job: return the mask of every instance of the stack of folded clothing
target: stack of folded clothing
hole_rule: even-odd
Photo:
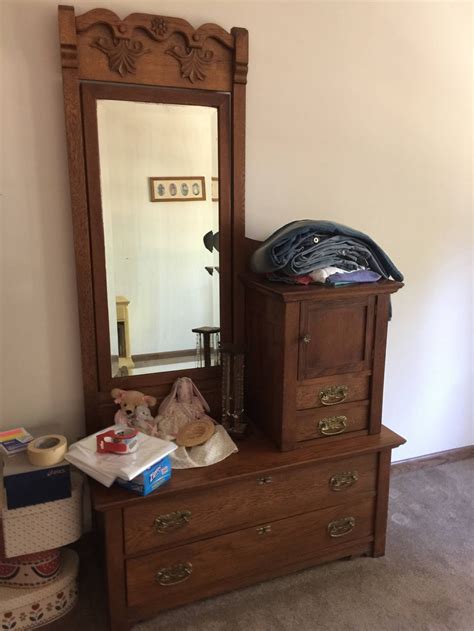
[[[337,223],[323,220],[300,220],[289,223],[272,234],[254,253],[251,260],[251,267],[254,272],[265,273],[270,280],[304,285],[317,282],[335,286],[378,281],[382,278],[403,281],[403,276],[385,252],[367,235],[359,231]]]

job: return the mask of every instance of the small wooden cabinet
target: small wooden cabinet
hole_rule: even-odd
[[[330,440],[379,433],[381,425],[386,337],[390,305],[390,295],[402,287],[402,283],[389,281],[335,288],[322,285],[298,286],[269,282],[258,277],[248,276],[243,279],[246,287],[246,329],[247,333],[246,392],[246,408],[249,415],[284,451],[293,449],[300,444],[321,439]]]

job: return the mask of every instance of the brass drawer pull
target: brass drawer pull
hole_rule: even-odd
[[[260,485],[264,485],[272,483],[272,476],[265,476],[257,478],[257,484]]]
[[[355,517],[346,517],[339,520],[332,521],[328,524],[327,528],[329,536],[335,538],[344,536],[350,533],[353,529],[355,525]]]
[[[340,491],[350,487],[354,485],[359,479],[358,472],[354,471],[355,472],[343,472],[333,475],[329,480],[329,486],[332,491]]]
[[[318,425],[320,433],[327,436],[335,435],[343,433],[347,428],[347,417],[342,415],[340,416],[327,417],[320,420]]]
[[[257,528],[257,533],[260,535],[265,535],[269,533],[271,533],[271,525],[267,525]]]
[[[332,386],[325,388],[319,392],[319,397],[322,404],[327,406],[334,405],[338,404],[342,402],[346,399],[348,392],[348,387],[345,385],[340,385],[336,386]]]
[[[178,584],[188,579],[192,573],[193,567],[190,562],[181,562],[170,567],[160,569],[155,576],[155,580],[159,585],[166,586]]]
[[[154,521],[155,527],[155,531],[160,534],[167,534],[175,531],[185,526],[189,523],[191,515],[191,511],[187,510],[182,510],[158,516]]]

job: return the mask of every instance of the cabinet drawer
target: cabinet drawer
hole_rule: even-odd
[[[368,400],[370,393],[370,376],[367,375],[361,376],[350,374],[341,374],[304,383],[299,383],[297,387],[296,404],[297,410],[302,410],[311,408],[322,407],[328,409],[352,402]]]
[[[299,441],[318,438],[327,438],[338,435],[347,434],[356,431],[368,429],[369,411],[369,407],[368,403],[361,404],[357,403],[347,406],[341,405],[337,406],[337,410],[333,410],[325,408],[318,408],[297,412],[296,417],[296,422],[297,428],[296,439]]]
[[[231,589],[242,584],[242,578],[263,576],[271,570],[308,557],[316,558],[321,552],[349,542],[372,536],[375,498],[371,497],[364,500],[259,525],[225,535],[132,559],[127,561],[127,590],[129,606],[137,606],[153,600],[158,603],[162,602],[162,608],[169,608]]]
[[[313,465],[306,465],[262,473],[238,482],[226,484],[207,490],[177,493],[171,497],[152,497],[136,506],[124,509],[124,526],[125,548],[127,555],[155,548],[166,547],[267,521],[271,521],[315,509],[344,503],[359,493],[375,492],[376,482],[377,454],[369,454]],[[343,474],[350,475],[345,484],[339,485],[334,482]]]

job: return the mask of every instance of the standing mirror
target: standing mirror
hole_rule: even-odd
[[[217,111],[214,107],[109,100],[101,99],[97,103],[100,172],[111,361],[111,376],[136,375],[213,366],[219,363],[218,345],[220,330],[218,145]]]
[[[113,387],[142,390],[162,400],[178,376],[191,376],[208,400],[216,417],[219,413],[221,383],[219,343],[240,343],[242,338],[243,302],[238,276],[244,266],[244,177],[245,91],[247,60],[247,31],[233,28],[231,34],[211,23],[196,29],[181,19],[135,13],[123,20],[108,10],[96,9],[76,18],[72,7],[58,7],[76,258],[84,383],[88,432],[110,423],[115,409],[109,393]]]

